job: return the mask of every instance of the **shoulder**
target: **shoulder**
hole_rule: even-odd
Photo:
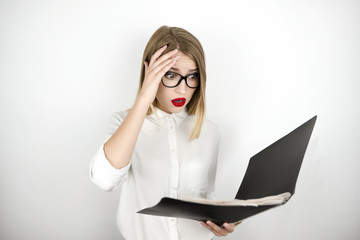
[[[120,111],[116,112],[113,113],[109,120],[108,126],[106,131],[106,135],[110,135],[111,136],[117,129],[121,124],[127,115],[129,111],[125,110],[124,111]]]
[[[204,119],[203,124],[203,128],[207,128],[205,129],[212,131],[219,132],[219,128],[217,124],[214,122],[208,119]]]
[[[216,123],[208,119],[204,119],[202,128],[201,133],[202,137],[210,138],[219,139],[221,134],[220,129]]]
[[[205,126],[210,129],[218,131],[219,129],[218,125],[214,122],[213,121],[206,118],[205,117],[203,124]]]

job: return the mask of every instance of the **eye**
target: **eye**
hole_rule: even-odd
[[[168,72],[164,75],[167,79],[174,79],[176,76],[174,73]]]
[[[196,73],[188,75],[188,79],[191,80],[195,81],[199,80],[199,73]]]

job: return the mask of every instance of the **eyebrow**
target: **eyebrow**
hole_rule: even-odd
[[[198,71],[198,68],[194,68],[196,69],[191,69],[187,72],[194,72]],[[174,67],[170,68],[175,71],[179,71],[179,69],[177,68],[172,68]]]

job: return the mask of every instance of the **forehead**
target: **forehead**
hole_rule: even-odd
[[[177,61],[173,66],[172,68],[177,69],[180,71],[184,71],[184,72],[198,68],[194,60],[188,56],[184,54],[181,52],[180,51],[178,55],[181,57],[177,60]]]

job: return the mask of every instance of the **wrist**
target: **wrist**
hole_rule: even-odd
[[[150,101],[146,98],[143,97],[139,95],[136,99],[134,105],[133,104],[133,109],[138,109],[146,112],[146,114],[148,110],[152,103],[152,101]]]

